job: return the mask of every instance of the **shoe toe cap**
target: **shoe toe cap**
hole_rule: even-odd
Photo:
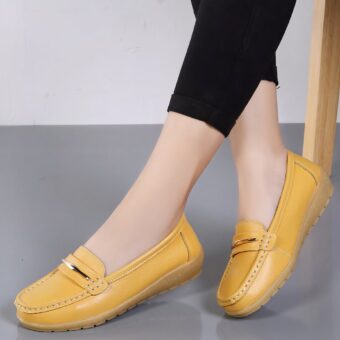
[[[274,290],[279,287],[286,277],[286,272],[289,268],[290,256],[278,249],[269,253],[261,253],[255,252],[244,253],[242,258],[238,255],[228,264],[225,275],[221,281],[218,291],[218,302],[224,309],[226,313],[232,316],[244,316],[252,312],[261,307],[271,295]]]
[[[218,301],[220,305],[224,306],[231,303],[232,297],[239,291],[246,279],[249,273],[252,269],[257,256],[257,252],[250,252],[248,253],[243,253],[231,258],[227,266],[220,283],[217,294]]]
[[[62,311],[69,305],[85,297],[86,291],[77,285],[59,271],[56,269],[37,281],[20,291],[15,298],[14,304],[17,310],[17,317],[19,321],[34,328],[34,325],[43,325],[48,324],[54,320],[63,321],[67,321],[56,317],[56,314],[60,314],[60,318],[66,318],[67,314]]]

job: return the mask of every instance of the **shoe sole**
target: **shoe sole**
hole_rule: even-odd
[[[225,308],[225,311],[229,316],[237,318],[244,318],[254,313],[270,301],[270,299],[281,289],[291,276],[294,271],[298,256],[305,240],[325,210],[329,203],[333,194],[334,188],[327,174],[323,172],[322,177],[311,200],[309,207],[307,210],[303,223],[301,236],[293,258],[294,260],[288,265],[286,269],[275,283],[261,299],[252,305],[234,314],[229,312]]]
[[[86,329],[96,327],[105,323],[123,314],[141,304],[159,295],[163,294],[183,285],[196,278],[200,275],[203,259],[203,254],[190,262],[177,268],[164,276],[145,289],[122,304],[107,312],[97,315],[93,318],[76,322],[53,325],[48,325],[33,323],[27,323],[19,318],[20,324],[26,328],[36,331],[45,332],[62,332]]]

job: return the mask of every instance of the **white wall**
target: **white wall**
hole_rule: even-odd
[[[173,90],[192,30],[194,18],[189,0],[0,0],[0,125],[69,124],[120,124],[163,123],[169,98]],[[279,76],[281,85],[279,92],[280,118],[281,122],[301,122],[304,118],[312,7],[313,0],[299,0],[289,28],[279,50],[278,57]]]

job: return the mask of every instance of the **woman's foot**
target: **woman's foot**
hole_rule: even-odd
[[[273,217],[281,194],[286,172],[287,151],[283,143],[278,121],[278,115],[275,83],[267,81],[261,81],[258,87],[241,116],[237,121],[230,134],[230,142],[238,179],[238,209],[237,220],[246,219],[256,220],[268,228]]]
[[[257,157],[246,157],[242,160],[238,159],[238,166],[239,200],[237,220],[256,220],[268,228],[274,216],[282,191],[286,173],[287,161],[287,150],[283,149],[272,154],[261,155]]]
[[[170,112],[168,116],[156,145],[147,163],[134,184],[106,222],[84,245],[104,262],[107,274],[113,272],[142,254],[156,244],[172,231],[183,212],[184,207],[192,187],[215,153],[224,140],[223,134],[202,121],[178,113]]]
[[[33,330],[46,331],[61,331],[82,329],[97,326],[121,314],[147,299],[182,284],[198,275],[201,269],[203,258],[203,251],[200,243],[184,214],[170,234],[150,250],[116,272],[105,276],[105,267],[102,261],[85,247],[81,246],[72,254],[68,255],[59,266],[44,277],[21,291],[16,298],[17,316],[22,325]],[[128,245],[133,248],[135,244]]]
[[[333,192],[333,188],[329,178],[320,166],[299,155],[288,150],[287,167],[287,172],[282,193],[278,206],[268,230],[264,225],[255,220],[239,220],[236,225],[236,230],[232,243],[232,249],[229,261],[220,283],[217,294],[218,303],[223,307],[227,314],[236,317],[244,317],[256,311],[270,299],[283,285],[289,277],[292,271],[304,239],[307,234],[324,210]]]
[[[102,323],[122,313],[149,297],[175,287],[196,276],[201,268],[203,257],[202,247],[183,212],[185,204],[191,189],[200,175],[224,140],[223,134],[204,122],[179,114],[170,112],[154,149],[145,167],[125,197],[102,227],[82,246],[69,256],[56,268],[43,278],[20,292],[15,301],[18,317],[22,324],[28,328],[40,330],[64,330],[91,327]]]
[[[282,140],[278,119],[275,83],[262,81],[230,134],[230,141],[238,179],[239,195],[239,206],[235,234],[233,238],[230,258],[220,283],[217,294],[218,302],[230,316],[241,317],[253,313],[269,300],[284,283],[288,279],[298,255],[303,239],[326,205],[332,192],[332,186],[328,177],[318,165],[286,149]]]

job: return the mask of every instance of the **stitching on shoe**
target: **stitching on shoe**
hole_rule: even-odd
[[[24,304],[21,298],[23,294],[27,293],[31,291],[43,283],[47,282],[51,278],[57,273],[58,269],[54,269],[51,273],[39,280],[35,283],[22,291],[18,296],[17,300],[14,304],[23,311],[34,311],[39,312],[48,311],[57,307],[61,307],[66,305],[70,302],[78,300],[83,297],[91,295],[86,289],[80,293],[60,301],[56,302],[50,304],[37,307],[30,307]],[[102,281],[97,284],[99,285],[93,286],[96,282],[91,279],[89,279],[93,282],[86,285],[85,288],[93,291],[97,288],[99,288],[106,283]]]
[[[253,281],[257,272],[259,271],[260,266],[263,266],[265,254],[269,254],[266,252],[256,259],[247,277],[241,287],[229,298],[223,302],[227,305],[231,303],[232,304],[236,302],[246,293],[247,289],[250,285],[251,281]],[[280,214],[277,219],[277,228],[273,229],[276,235],[279,231],[282,223],[282,217],[285,210],[290,199],[296,178],[294,168],[291,172],[290,182],[286,184],[289,186],[289,191],[285,196],[285,200],[281,209]],[[293,160],[293,165],[297,165],[299,166],[311,175],[317,186],[318,182],[316,179],[314,174],[307,168],[302,164],[294,159]],[[230,259],[223,278],[225,278],[229,270],[230,266],[232,262]],[[264,247],[267,251],[269,244],[270,236],[267,241]],[[280,248],[277,249],[290,256],[290,254]]]
[[[39,312],[46,311],[50,310],[57,306],[60,307],[65,305],[69,302],[73,301],[74,300],[78,300],[82,297],[89,294],[86,290],[83,292],[73,296],[69,297],[68,298],[61,301],[55,302],[48,305],[45,305],[37,307],[30,307],[24,304],[21,299],[22,295],[33,290],[33,289],[37,287],[41,284],[44,283],[55,275],[57,271],[57,269],[55,269],[55,270],[43,278],[39,280],[34,284],[23,290],[18,296],[17,300],[15,301],[15,305],[20,309],[24,311],[35,311]]]
[[[264,262],[265,257],[267,257],[268,252],[263,250],[261,250],[250,271],[244,282],[240,288],[229,298],[223,302],[227,305],[232,304],[236,302],[247,292],[250,287],[250,285],[254,280],[258,273]]]
[[[46,281],[56,274],[58,267],[49,274],[27,288],[22,291],[15,302],[16,306],[20,309],[24,311],[34,311],[41,312],[48,311],[55,308],[57,304],[57,308],[67,305],[70,302],[75,301],[87,296],[90,296],[90,293],[86,290],[74,296],[68,298],[61,301],[55,302],[52,304],[47,305],[38,307],[30,307],[20,303],[22,294],[30,291]],[[128,270],[120,276],[112,280],[107,280],[107,278],[103,278],[109,285],[120,280],[153,258],[161,252],[168,246],[175,241],[177,236],[181,233],[182,226],[184,225],[184,219],[178,227],[178,231],[174,233],[162,247],[155,251],[152,255]],[[104,282],[101,284],[105,284]]]
[[[273,235],[269,233],[264,233],[261,238],[260,243],[260,247],[261,247],[265,237],[267,235],[265,243],[262,249],[257,250],[259,253],[252,267],[243,283],[239,289],[230,297],[222,302],[227,305],[235,303],[245,294],[250,287],[250,285],[254,280],[259,271],[263,264],[265,259],[269,253],[268,248]],[[227,267],[223,276],[224,280],[227,275],[232,263],[232,258],[230,258]]]
[[[180,231],[180,235],[186,248],[187,252],[187,261],[189,261],[191,257],[190,249],[189,248],[187,242],[184,237],[183,233],[181,232]]]
[[[267,251],[260,250],[258,254],[262,253],[261,257],[259,254],[255,261],[244,282],[238,290],[229,298],[225,302],[226,305],[235,303],[237,301],[246,293],[250,286],[250,282],[255,278],[255,274],[257,274],[262,266],[264,262],[264,257],[266,257],[268,253]],[[289,190],[285,196],[285,200],[283,203],[282,208],[279,212],[279,216],[277,218],[277,227],[273,230],[276,236],[281,226],[283,213],[286,209],[294,184],[295,178],[295,170],[291,170],[287,167],[286,176],[289,170],[290,172],[289,182],[286,184]],[[295,162],[293,158],[293,166]]]
[[[301,163],[298,161],[294,160],[294,163],[299,166],[311,175],[314,180],[314,181],[317,186],[318,182],[315,175],[314,174],[314,173]]]
[[[30,307],[22,304],[18,302],[16,302],[16,306],[21,310],[28,312],[41,312],[48,311],[54,309],[55,309],[55,307],[59,308],[64,306],[71,302],[79,300],[83,297],[89,296],[90,294],[86,291],[85,291],[80,294],[76,295],[75,295],[64,300],[52,303],[48,305],[37,307]]]
[[[133,267],[129,269],[116,278],[112,279],[108,279],[107,282],[110,284],[114,283],[120,280],[125,277],[132,272],[136,270],[141,266],[148,262],[149,261],[153,258],[160,253],[173,242],[175,241],[177,236],[180,234],[180,230],[177,230],[179,231],[175,234],[174,234],[172,238],[168,240],[169,241],[165,244],[159,249],[157,251],[141,262],[137,264]]]
[[[233,256],[230,256],[227,266],[227,267],[224,273],[223,278],[224,280],[229,272],[231,265],[233,261]],[[258,252],[259,251],[262,249],[262,245],[264,236],[264,233],[261,237],[260,241],[259,242],[259,248],[258,250],[254,250]],[[256,259],[254,264],[255,266],[256,261]]]
[[[259,267],[264,263],[263,256],[264,258],[264,253],[260,258],[256,260],[254,264],[245,281],[236,293],[235,293],[229,298],[225,302],[225,304],[232,304],[238,301],[246,292],[250,285],[250,282],[255,278],[255,274],[259,271]],[[291,174],[290,183],[287,183],[289,187],[289,192],[285,196],[285,201],[277,220],[278,220],[277,227],[275,230],[275,235],[279,232],[282,222],[282,217],[285,210],[290,199],[296,178],[294,168]],[[302,168],[310,174],[313,178],[317,186],[316,179],[314,175],[311,171],[294,159],[293,160],[293,166],[296,164]],[[267,241],[265,248],[270,244]]]
[[[260,267],[264,261],[263,260],[265,256],[265,254],[262,254],[260,255],[255,267],[250,273],[251,273],[249,277],[249,274],[248,277],[242,288],[235,294],[229,300],[233,303],[235,302],[244,295],[250,286],[250,284],[253,280],[258,272]]]

